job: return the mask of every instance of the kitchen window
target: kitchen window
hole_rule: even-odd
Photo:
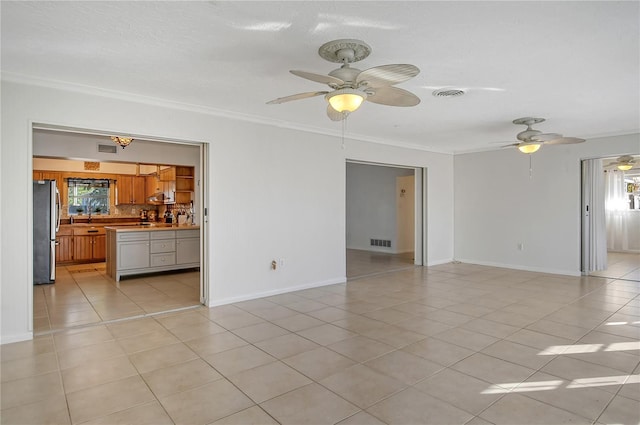
[[[91,213],[109,214],[109,209],[110,201],[109,197],[110,193],[109,187],[111,182],[106,179],[90,179],[68,178],[68,215],[93,214]]]

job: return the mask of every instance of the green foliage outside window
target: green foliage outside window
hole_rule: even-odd
[[[68,181],[68,215],[76,215],[85,213],[90,214],[109,214],[109,180],[101,179],[78,179],[70,178]]]

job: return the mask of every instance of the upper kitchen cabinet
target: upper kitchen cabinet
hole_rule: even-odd
[[[176,167],[169,166],[169,167],[160,169],[159,176],[160,181],[175,181],[176,177]]]
[[[146,204],[146,182],[144,176],[119,175],[116,184],[116,205],[135,204]]]
[[[188,204],[192,201],[192,196],[194,189],[194,167],[184,166],[170,166],[165,168],[161,168],[159,172],[159,181],[163,183],[162,187],[165,194],[165,203]]]
[[[62,177],[62,173],[57,171],[45,171],[33,170],[33,180],[56,180],[56,185],[59,191],[62,187],[63,180]]]
[[[192,199],[192,194],[194,190],[194,167],[177,166],[175,167],[176,189],[176,203],[181,204],[189,204]]]
[[[67,204],[67,189],[66,180],[64,177],[62,172],[57,171],[35,170],[33,172],[33,180],[55,180],[57,188],[61,197],[61,203],[65,205]]]
[[[175,181],[163,181],[154,175],[145,177],[146,185],[147,197],[154,197],[153,203],[172,204],[175,202]]]

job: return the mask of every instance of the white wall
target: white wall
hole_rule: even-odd
[[[460,261],[538,271],[576,275],[580,275],[581,202],[581,159],[636,153],[640,150],[640,134],[588,140],[583,144],[546,146],[532,156],[532,176],[529,178],[529,156],[521,153],[514,148],[486,152],[455,155],[455,258]],[[523,243],[523,250],[518,249],[518,243]]]
[[[134,163],[181,165],[199,167],[199,146],[143,140],[135,140],[125,149],[118,147],[115,154],[98,152],[98,144],[107,145],[115,145],[108,137],[102,136],[55,131],[35,130],[33,138],[33,156],[65,158],[94,161],[99,161],[106,165],[113,161]],[[155,171],[155,167],[151,167],[151,172]]]
[[[453,258],[453,198],[452,181],[453,161],[451,156],[348,140],[343,151],[339,138],[208,115],[198,112],[141,103],[89,94],[4,82],[1,88],[2,112],[2,143],[0,151],[0,237],[1,343],[32,338],[30,305],[32,296],[31,245],[31,181],[32,163],[31,122],[156,138],[209,143],[210,170],[208,193],[210,200],[210,224],[206,229],[210,244],[209,257],[205,259],[210,267],[210,305],[306,287],[345,281],[345,158],[426,167],[435,172],[429,175],[429,201],[428,260],[434,263]],[[285,266],[274,273],[269,266],[274,257],[285,259]],[[165,162],[154,158],[149,162]]]
[[[396,253],[398,247],[396,193],[396,178],[400,176],[413,175],[415,171],[411,169],[352,163],[348,163],[346,169],[346,194],[347,198],[346,211],[347,248],[355,249]],[[369,241],[375,239],[391,240],[391,248],[371,246]]]

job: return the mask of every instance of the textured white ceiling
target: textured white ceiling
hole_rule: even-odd
[[[636,1],[476,2],[363,2],[359,1],[255,2],[216,1],[200,2],[21,2],[1,1],[2,79],[28,81],[42,79],[122,92],[198,106],[219,112],[336,134],[342,125],[326,118],[324,98],[318,97],[277,105],[265,105],[268,100],[296,93],[326,89],[324,85],[293,76],[287,70],[298,69],[324,74],[338,67],[318,57],[317,50],[325,42],[340,38],[362,39],[374,49],[369,57],[355,66],[360,69],[391,63],[412,63],[421,69],[419,76],[398,86],[416,93],[423,101],[414,108],[399,108],[367,103],[348,118],[347,133],[363,139],[415,146],[443,153],[500,147],[496,142],[515,142],[515,135],[525,128],[510,124],[515,117],[536,116],[548,118],[536,129],[584,138],[640,132],[640,3]],[[466,96],[438,99],[430,93],[440,87],[468,88]]]

